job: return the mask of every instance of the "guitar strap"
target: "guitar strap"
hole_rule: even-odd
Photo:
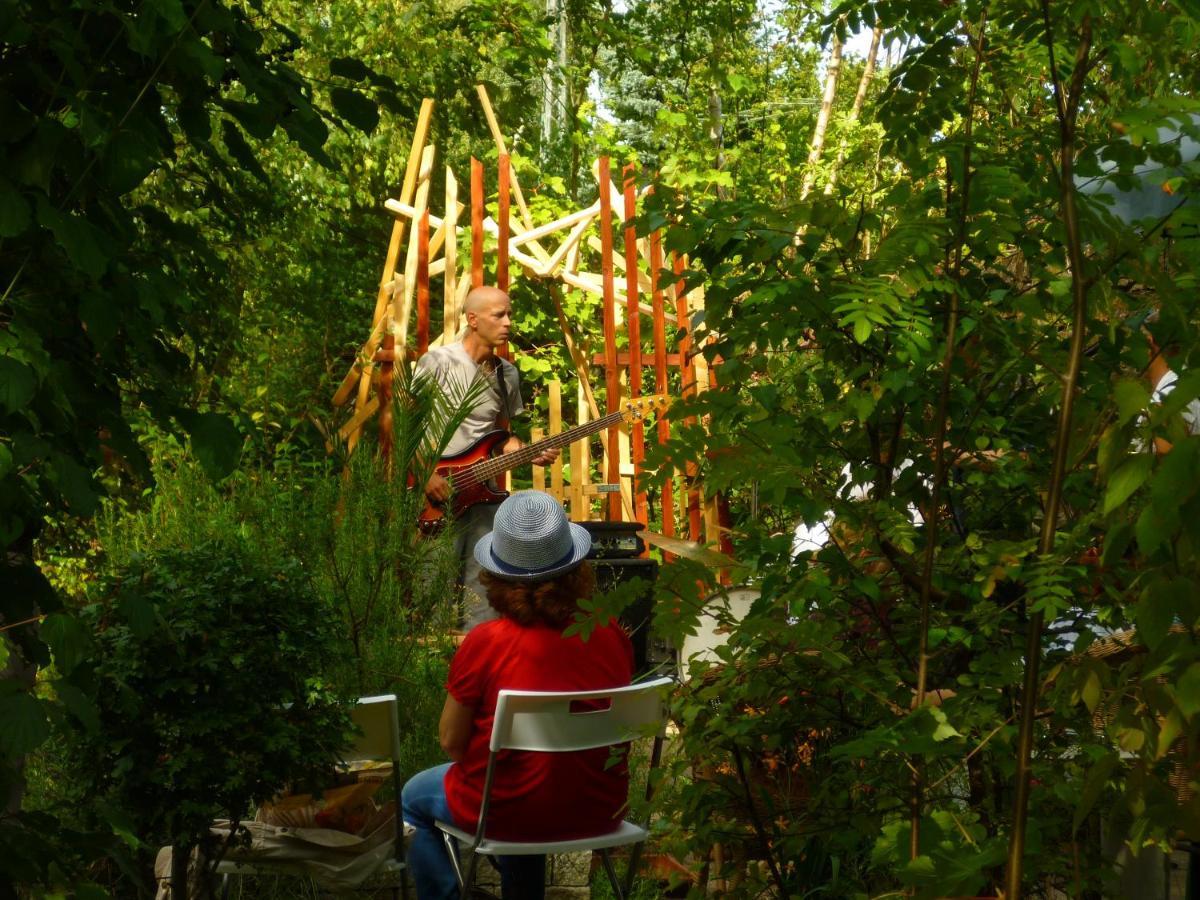
[[[498,393],[500,402],[501,412],[497,425],[505,430],[509,430],[509,421],[508,412],[509,408],[507,384],[504,374],[504,362],[502,358],[496,357],[496,364],[494,370],[496,376]]]

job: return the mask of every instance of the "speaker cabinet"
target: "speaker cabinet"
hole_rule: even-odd
[[[634,654],[634,667],[635,677],[644,673],[662,660],[662,654],[651,636],[651,623],[653,615],[653,590],[658,571],[658,561],[651,559],[639,558],[591,559],[596,575],[597,591],[608,592],[619,586],[636,579],[640,580],[643,584],[636,597],[621,613],[620,620],[630,633]]]

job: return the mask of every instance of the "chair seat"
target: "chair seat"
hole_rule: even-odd
[[[496,840],[485,838],[476,850],[479,855],[530,855],[561,854],[604,849],[644,841],[649,833],[643,828],[628,821],[622,821],[617,829],[608,833],[591,837],[560,841],[523,842]],[[473,843],[476,836],[445,822],[437,821],[435,826],[468,846]]]

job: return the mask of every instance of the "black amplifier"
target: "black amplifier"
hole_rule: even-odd
[[[637,522],[584,521],[575,523],[588,530],[592,538],[592,549],[587,558],[595,560],[620,559],[627,559],[639,557],[646,551],[645,543],[638,534],[645,526]]]
[[[640,556],[645,551],[645,543],[637,534],[645,526],[636,522],[585,521],[576,523],[586,528],[592,534],[593,546],[588,556],[595,569],[598,592],[607,592],[628,581],[638,580],[642,586],[637,596],[622,612],[620,620],[629,632],[635,659],[635,677],[646,673],[670,657],[670,651],[664,642],[652,636],[650,627],[653,613],[653,589],[658,573],[658,561]]]

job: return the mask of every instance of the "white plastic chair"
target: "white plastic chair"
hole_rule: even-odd
[[[435,823],[442,832],[465,900],[469,896],[479,856],[545,855],[598,850],[616,897],[620,900],[630,890],[640,848],[648,833],[645,828],[625,819],[612,831],[588,837],[561,841],[523,842],[497,840],[486,837],[486,826],[497,755],[504,750],[539,752],[575,752],[625,743],[654,731],[655,737],[650,766],[652,771],[659,761],[666,718],[664,689],[675,682],[666,676],[652,681],[613,689],[574,692],[552,692],[500,690],[492,728],[479,822],[474,835],[441,820]],[[617,877],[608,852],[613,847],[638,844],[632,852],[624,890]],[[608,708],[571,711],[576,701],[599,701],[608,699]],[[465,873],[458,854],[459,841],[469,846],[470,856]]]
[[[345,755],[345,762],[365,760],[391,761],[396,818],[396,835],[391,856],[373,873],[387,875],[398,879],[402,895],[407,898],[408,890],[401,811],[400,736],[397,696],[392,694],[359,698],[351,713],[351,719],[360,731]],[[228,860],[220,860],[216,868],[216,874],[224,876],[224,894],[228,896],[230,876],[269,874],[297,874],[294,870],[272,865],[270,861]],[[392,892],[395,897],[396,891],[394,886]]]

